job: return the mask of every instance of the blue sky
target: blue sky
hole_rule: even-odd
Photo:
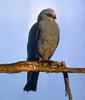
[[[0,0],[0,63],[10,63],[19,61],[24,60],[26,60],[27,56],[27,46],[28,34],[31,27],[36,21],[38,15],[40,11],[46,8],[52,8],[56,11],[57,15],[57,21],[59,25],[60,29],[60,40],[58,48],[57,48],[55,53],[52,58],[52,60],[56,60],[60,61],[65,60],[68,67],[85,67],[85,60],[84,62],[85,56],[84,52],[85,50],[85,39],[84,41],[85,33],[85,9],[84,11],[85,1],[83,0],[70,0],[72,1],[64,0],[66,1],[58,0],[35,0],[37,1],[31,0],[4,0]],[[32,92],[28,93],[23,92],[23,88],[26,82],[26,74],[24,71],[23,73],[13,74],[0,74],[0,98],[3,100],[29,100],[27,99],[36,100],[57,100],[55,99],[62,100],[68,100],[68,99],[64,94],[64,86],[63,77],[61,73],[59,74],[54,74],[40,73],[40,75],[38,83],[38,91],[35,93]],[[69,74],[71,87],[73,96],[73,100],[84,100],[85,96],[85,90],[84,86],[85,82],[85,79],[83,74]]]

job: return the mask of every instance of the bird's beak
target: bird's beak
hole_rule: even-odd
[[[54,12],[53,11],[52,15],[55,20],[56,18],[56,13]]]
[[[56,19],[56,16],[53,16],[54,19]]]

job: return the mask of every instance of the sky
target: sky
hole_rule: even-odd
[[[27,59],[27,44],[29,31],[32,25],[37,21],[37,17],[41,10],[48,8],[51,8],[55,10],[57,15],[57,20],[56,20],[59,26],[60,30],[60,38],[59,45],[51,59],[57,61],[65,61],[67,65],[67,67],[80,67],[78,68],[84,67],[85,69],[85,63],[84,58],[85,60],[85,53],[84,55],[85,49],[85,39],[84,41],[85,33],[85,11],[84,9],[85,5],[85,1],[83,0],[70,0],[72,1],[64,0],[6,0],[0,0],[0,63],[11,63],[24,60],[23,61]],[[64,82],[62,73],[46,74],[48,73],[40,73],[39,79],[38,82],[38,87],[37,92],[33,92],[27,93],[23,91],[23,88],[26,83],[26,72],[21,72],[23,73],[13,74],[0,74],[0,98],[3,100],[53,100],[68,100],[68,97],[65,96]],[[85,82],[85,78],[84,74],[69,74],[71,90],[72,90],[73,100],[84,100],[85,98],[85,86],[84,88]]]

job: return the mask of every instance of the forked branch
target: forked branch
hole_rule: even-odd
[[[69,99],[70,100],[72,100],[72,96],[70,87],[69,82],[68,72],[69,73],[80,73],[85,74],[85,68],[67,68],[65,62],[61,61],[63,62],[53,61],[22,61],[18,62],[9,64],[0,64],[0,73],[17,73],[25,71],[29,71],[44,72],[59,73],[59,72],[63,73],[64,77],[65,86],[66,94],[68,95]]]

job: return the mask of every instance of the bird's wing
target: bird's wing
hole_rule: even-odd
[[[35,23],[30,30],[29,35],[27,47],[27,52],[28,56],[27,60],[38,60],[39,58],[39,56],[37,56],[37,49],[36,45],[37,41],[35,40],[37,40],[38,28],[38,23]],[[27,72],[27,83],[24,88],[24,91],[28,91],[26,92],[33,90],[31,91],[36,91],[37,87],[37,84],[39,72]]]
[[[30,30],[29,35],[27,47],[27,51],[28,57],[27,59],[30,60],[34,60],[38,59],[37,56],[38,58],[36,51],[37,53],[36,39],[37,41],[36,37],[37,39],[38,29],[38,23],[35,23]]]

